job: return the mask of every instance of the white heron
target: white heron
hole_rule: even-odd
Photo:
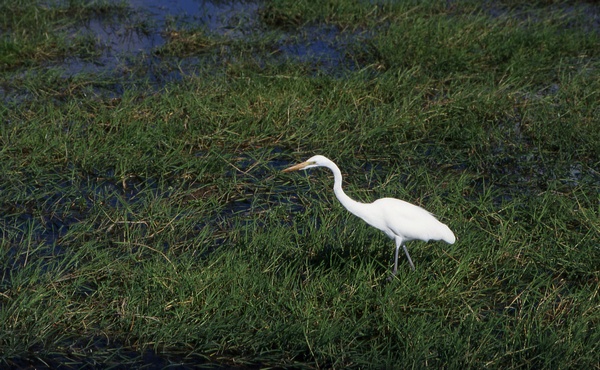
[[[396,243],[393,275],[397,274],[399,249],[402,246],[412,269],[416,269],[406,247],[405,242],[413,240],[421,240],[426,242],[430,240],[442,240],[450,244],[454,244],[456,237],[447,225],[437,220],[431,213],[420,207],[399,199],[391,198],[383,198],[370,203],[363,203],[353,200],[342,191],[342,175],[337,165],[329,159],[317,154],[306,161],[284,169],[283,172],[289,172],[297,170],[304,170],[315,167],[325,167],[330,169],[334,176],[334,193],[342,205],[349,211],[363,220],[370,225],[382,231]]]

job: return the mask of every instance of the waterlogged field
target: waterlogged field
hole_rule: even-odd
[[[20,1],[0,2],[0,358],[1,366],[71,368],[129,365],[137,367],[452,368],[600,368],[600,37],[598,4],[574,2],[300,1]],[[388,282],[395,243],[345,210],[333,196],[333,178],[327,169],[282,174],[282,169],[316,154],[324,154],[341,166],[348,195],[365,203],[381,197],[396,197],[423,206],[449,225],[458,238],[456,244],[412,242],[407,245],[417,269],[413,272],[402,255],[397,276]]]

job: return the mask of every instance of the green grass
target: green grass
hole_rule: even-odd
[[[310,1],[276,1],[263,5],[256,18],[261,30],[244,39],[168,22],[166,44],[144,54],[129,57],[111,71],[68,73],[61,61],[72,56],[94,59],[103,52],[94,42],[83,43],[75,30],[90,19],[125,22],[146,31],[149,26],[124,2],[49,4],[23,1],[4,4],[1,13],[0,200],[1,217],[0,360],[4,365],[51,364],[143,364],[143,355],[153,350],[166,362],[311,368],[518,368],[600,368],[600,269],[600,236],[599,37],[578,5],[540,2],[526,6],[513,2],[495,3],[493,12],[473,2],[437,3],[390,2],[379,5],[342,0],[316,6]],[[408,245],[417,269],[413,272],[402,258],[397,278],[388,283],[394,243],[346,211],[333,196],[331,175],[325,170],[285,174],[280,169],[318,153],[331,157],[343,171],[348,195],[365,202],[389,195],[424,206],[452,228],[459,240],[454,244],[412,242]],[[295,42],[308,28],[334,25],[338,31],[333,40],[344,40],[345,69],[334,72],[311,60],[280,55],[279,46]],[[183,70],[172,82],[148,76],[148,54],[157,59],[150,67],[159,75]]]

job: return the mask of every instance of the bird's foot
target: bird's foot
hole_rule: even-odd
[[[391,282],[395,279],[397,271],[393,271],[391,275],[387,277],[389,278],[385,279],[389,282]]]

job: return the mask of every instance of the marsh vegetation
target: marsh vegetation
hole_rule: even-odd
[[[172,364],[316,368],[600,368],[600,60],[599,5],[580,2],[350,1],[179,2],[180,9],[145,1],[20,1],[0,2],[0,268],[0,363],[9,366],[108,366],[119,364],[162,367]],[[347,194],[364,202],[393,196],[425,207],[450,226],[458,238],[456,244],[410,242],[416,272],[401,262],[396,279],[387,284],[393,246],[386,236],[349,214],[334,198],[330,173],[316,170],[304,175],[280,173],[282,168],[316,154],[328,155],[343,169]]]

